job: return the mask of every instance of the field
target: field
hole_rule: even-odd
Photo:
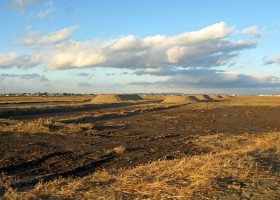
[[[53,98],[41,97],[16,97],[10,98],[0,97],[0,199],[141,199],[280,199],[280,97],[274,96],[261,97],[257,96],[209,96],[202,101],[203,95],[198,95],[190,98],[177,100],[171,97],[165,103],[162,96],[154,97],[145,97],[144,100],[98,103],[91,102],[91,97],[57,97]]]

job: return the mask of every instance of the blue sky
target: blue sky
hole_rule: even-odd
[[[143,92],[144,84],[148,92],[220,93],[239,93],[246,94],[279,93],[280,81],[280,36],[280,17],[279,13],[280,1],[275,0],[259,1],[224,1],[213,0],[209,1],[179,0],[105,0],[101,1],[87,0],[80,1],[70,0],[1,0],[0,5],[1,32],[0,49],[0,92],[33,92],[37,91],[58,92],[93,93],[122,93]]]

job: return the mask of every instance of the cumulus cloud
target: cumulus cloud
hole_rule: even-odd
[[[77,29],[79,27],[76,25],[74,26],[73,26],[59,30],[60,31],[53,32],[49,34],[48,35],[41,38],[41,40],[39,40],[39,44],[43,44],[58,43],[66,40],[69,39],[73,31]]]
[[[41,37],[39,37],[39,33],[38,31],[34,31],[28,32],[26,37],[22,39],[13,41],[12,43],[16,45],[31,46],[39,46],[43,49],[44,45],[55,44],[68,40],[71,36],[73,31],[77,29],[79,27],[76,25],[69,27],[53,32]]]
[[[20,55],[14,52],[11,52],[7,53],[0,53],[0,69],[5,69],[14,67],[23,68],[29,68],[40,64],[41,60],[41,56],[39,54],[27,55]]]
[[[37,80],[42,82],[46,82],[49,81],[47,77],[43,75],[40,75],[36,73],[28,74],[12,74],[2,73],[0,76],[2,79],[9,78],[18,78],[26,80]]]
[[[44,7],[44,10],[41,11],[36,14],[36,18],[41,19],[42,19],[51,13],[55,11],[55,6],[54,6],[52,1],[48,2]]]
[[[0,54],[0,68],[10,68],[11,66],[15,66],[19,57],[15,52],[8,52],[10,53],[6,53]]]
[[[133,69],[178,66],[186,68],[205,67],[212,67],[224,65],[237,55],[242,50],[256,47],[256,43],[248,40],[240,40],[234,41],[229,38],[234,32],[234,27],[228,27],[223,21],[194,32],[187,32],[174,36],[156,35],[143,38],[142,39],[132,35],[125,36],[112,40],[103,42],[89,41],[84,42],[78,41],[70,41],[56,46],[48,52],[47,66],[51,69],[57,69],[78,68],[99,66],[104,67],[127,68]]]
[[[270,58],[266,61],[265,62],[266,65],[270,64],[274,64],[275,63],[280,64],[280,55],[276,55],[278,56],[274,56]]]
[[[107,41],[99,41],[95,40],[83,41],[76,41],[71,38],[71,34],[78,26],[68,27],[41,37],[35,34],[29,34],[28,37],[21,41],[22,44],[30,45],[40,49],[41,63],[49,69],[54,70],[95,67],[104,67],[123,68],[135,70],[155,71],[160,68],[172,68],[177,67],[189,69],[190,68],[210,68],[222,66],[230,63],[238,55],[240,51],[257,47],[255,42],[247,39],[239,40],[233,40],[231,36],[236,33],[236,28],[227,26],[224,22],[220,22],[196,31],[182,33],[174,36],[156,35],[140,38],[133,35],[125,36]]]

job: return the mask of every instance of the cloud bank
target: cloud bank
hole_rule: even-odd
[[[211,67],[220,66],[226,64],[232,59],[237,56],[240,51],[256,47],[256,43],[248,40],[240,40],[234,41],[229,38],[234,32],[234,28],[228,26],[223,22],[221,22],[194,32],[187,32],[174,36],[156,35],[143,38],[142,39],[132,35],[122,37],[112,40],[103,42],[91,41],[82,42],[80,41],[69,41],[56,46],[47,53],[49,58],[46,64],[49,69],[65,69],[74,68],[93,67],[97,66],[104,67],[125,68],[134,69],[178,66],[186,68],[205,67]]]
[[[260,37],[260,33],[257,27],[253,26],[240,30],[234,27],[230,27],[223,22],[220,22],[201,29],[197,31],[187,32],[172,36],[162,35],[154,35],[141,38],[134,35],[123,36],[118,38],[104,41],[96,40],[80,41],[72,39],[73,32],[79,26],[73,26],[56,31],[40,37],[38,32],[29,32],[25,38],[14,42],[13,44],[22,45],[33,50],[33,53],[28,55],[20,55],[14,52],[4,53],[0,54],[0,68],[10,68],[12,67],[25,68],[41,65],[50,70],[78,69],[83,68],[104,67],[128,69],[133,70],[136,75],[148,75],[166,77],[165,81],[150,83],[164,86],[202,88],[246,88],[269,87],[279,87],[279,78],[272,76],[265,75],[253,76],[221,70],[221,67],[232,65],[239,53],[245,50],[256,48],[257,43],[254,39],[255,36]],[[280,57],[275,57],[268,61],[267,65],[276,62],[280,63]],[[91,77],[86,73],[81,73],[76,76],[85,77]],[[80,82],[79,87],[86,87],[90,85]],[[233,39],[236,34],[242,39]],[[134,82],[133,84],[144,84],[141,82]]]
[[[27,80],[37,80],[41,82],[45,82],[49,81],[47,77],[43,75],[40,75],[36,73],[28,74],[12,74],[2,73],[1,75],[0,73],[0,77],[3,79],[10,78],[17,78]]]
[[[160,67],[170,68],[169,67],[195,68],[200,67],[209,68],[221,66],[228,63],[237,56],[240,51],[257,47],[255,42],[248,39],[238,40],[232,40],[231,37],[236,31],[234,27],[228,27],[224,22],[220,22],[193,32],[186,32],[175,36],[157,35],[149,36],[144,38],[140,38],[133,35],[125,36],[107,41],[99,41],[95,40],[85,41],[78,41],[71,39],[72,32],[77,29],[77,25],[57,31],[41,37],[38,37],[36,33],[29,33],[26,38],[16,42],[18,44],[40,48],[41,64],[45,65],[48,69],[56,70],[77,68],[96,67],[106,67],[136,69],[152,69]],[[10,65],[11,68],[16,65]],[[38,52],[33,53],[38,55]],[[8,63],[5,67],[8,68]]]
[[[152,85],[165,86],[179,88],[213,88],[217,89],[232,88],[271,88],[280,87],[280,78],[275,76],[265,75],[252,76],[238,73],[234,72],[221,70],[211,69],[176,69],[164,70],[160,69],[156,71],[145,72],[141,71],[136,71],[135,74],[142,75],[148,73],[151,75],[162,76],[168,76],[172,77],[164,81],[152,82],[133,82],[130,84],[139,85]]]
[[[26,69],[27,68],[33,67],[39,65],[41,62],[41,58],[40,54],[26,55],[19,55],[18,53],[14,52],[11,52],[7,53],[0,53],[0,69],[6,69],[14,67]]]

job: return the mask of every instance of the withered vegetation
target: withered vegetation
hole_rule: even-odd
[[[20,156],[16,159],[3,155],[0,159],[1,166],[10,166],[10,169],[3,167],[0,176],[0,194],[5,200],[20,199],[131,199],[280,199],[280,130],[278,118],[274,117],[278,112],[279,100],[275,99],[241,97],[222,102],[205,102],[176,106],[156,103],[152,105],[134,106],[118,109],[101,110],[96,113],[85,113],[66,116],[46,117],[28,119],[4,119],[0,121],[1,132],[3,136],[15,135],[8,140],[31,135],[30,139],[34,139],[35,135],[53,138],[66,143],[69,141],[69,152],[62,152],[52,146],[55,142],[49,144],[43,141],[30,141],[30,145],[34,145],[27,154],[45,152],[50,153],[30,160],[30,156]],[[29,176],[33,173],[38,174],[38,178],[34,184],[27,187],[18,187],[19,183],[18,177],[25,176]],[[8,147],[6,151],[16,152]],[[26,168],[24,172],[20,167]]]
[[[222,134],[218,134],[197,138],[197,145],[201,145],[201,147],[211,149],[209,153],[201,155],[187,156],[181,159],[169,160],[162,160],[140,165],[135,168],[120,170],[116,173],[111,173],[105,170],[100,170],[82,178],[61,178],[45,183],[38,183],[33,190],[25,192],[18,192],[10,188],[5,191],[4,199],[89,199],[100,198],[109,199],[119,198],[121,199],[132,198],[173,199],[201,198],[206,197],[211,198],[220,197],[237,199],[248,198],[258,199],[263,198],[277,199],[280,194],[280,187],[279,183],[280,177],[280,141],[279,132],[272,133],[267,133],[254,137],[250,134],[244,134],[236,136],[230,136]],[[2,184],[8,185],[9,178],[2,175]],[[119,153],[125,151],[124,147],[116,147],[114,150]]]

